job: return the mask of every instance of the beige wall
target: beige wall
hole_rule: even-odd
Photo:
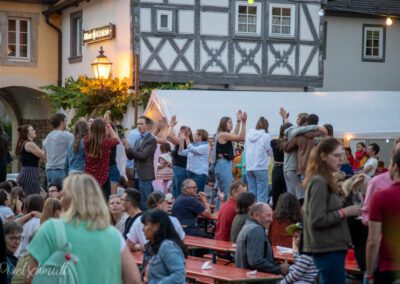
[[[19,66],[10,66],[0,65],[0,88],[11,86],[23,86],[37,89],[42,86],[50,84],[57,84],[57,67],[58,63],[57,58],[58,47],[57,40],[57,32],[45,23],[45,18],[42,14],[42,12],[47,9],[45,5],[21,3],[16,3],[13,1],[6,2],[0,1],[0,11],[5,11],[34,13],[38,15],[38,37],[31,40],[33,41],[37,41],[37,62],[36,66],[23,67]],[[56,19],[51,19],[53,23]]]

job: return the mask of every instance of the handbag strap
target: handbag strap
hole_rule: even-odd
[[[212,152],[212,163],[215,164],[217,159],[217,148],[218,138],[219,136],[217,132],[214,136],[214,142]]]
[[[55,232],[56,241],[57,249],[62,250],[63,250],[67,247],[67,240],[66,236],[65,227],[64,223],[60,220],[53,220],[53,224],[54,226],[53,228]]]

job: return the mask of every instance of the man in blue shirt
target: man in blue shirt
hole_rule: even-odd
[[[176,200],[173,206],[172,211],[172,215],[178,219],[187,235],[206,237],[210,236],[205,232],[200,230],[197,226],[197,217],[200,216],[204,218],[211,218],[212,216],[211,211],[204,192],[199,192],[197,195],[197,186],[194,180],[190,179],[186,179],[182,185],[182,193]]]

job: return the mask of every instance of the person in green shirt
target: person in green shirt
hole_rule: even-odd
[[[91,283],[141,283],[139,272],[134,260],[121,235],[110,223],[110,215],[100,187],[96,180],[91,176],[86,174],[76,174],[67,177],[64,181],[63,189],[61,195],[61,203],[63,210],[61,219],[64,224],[67,239],[71,246],[71,254],[77,258],[76,270],[80,284]],[[53,228],[55,220],[50,219],[43,224],[27,248],[31,258],[28,271],[35,271],[57,250],[56,243],[56,236]],[[31,283],[34,276],[29,273],[25,283]]]

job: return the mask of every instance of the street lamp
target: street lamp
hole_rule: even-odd
[[[95,60],[91,65],[92,66],[92,70],[96,79],[107,79],[110,77],[111,71],[112,63],[104,54],[103,48],[101,47],[98,55]]]

